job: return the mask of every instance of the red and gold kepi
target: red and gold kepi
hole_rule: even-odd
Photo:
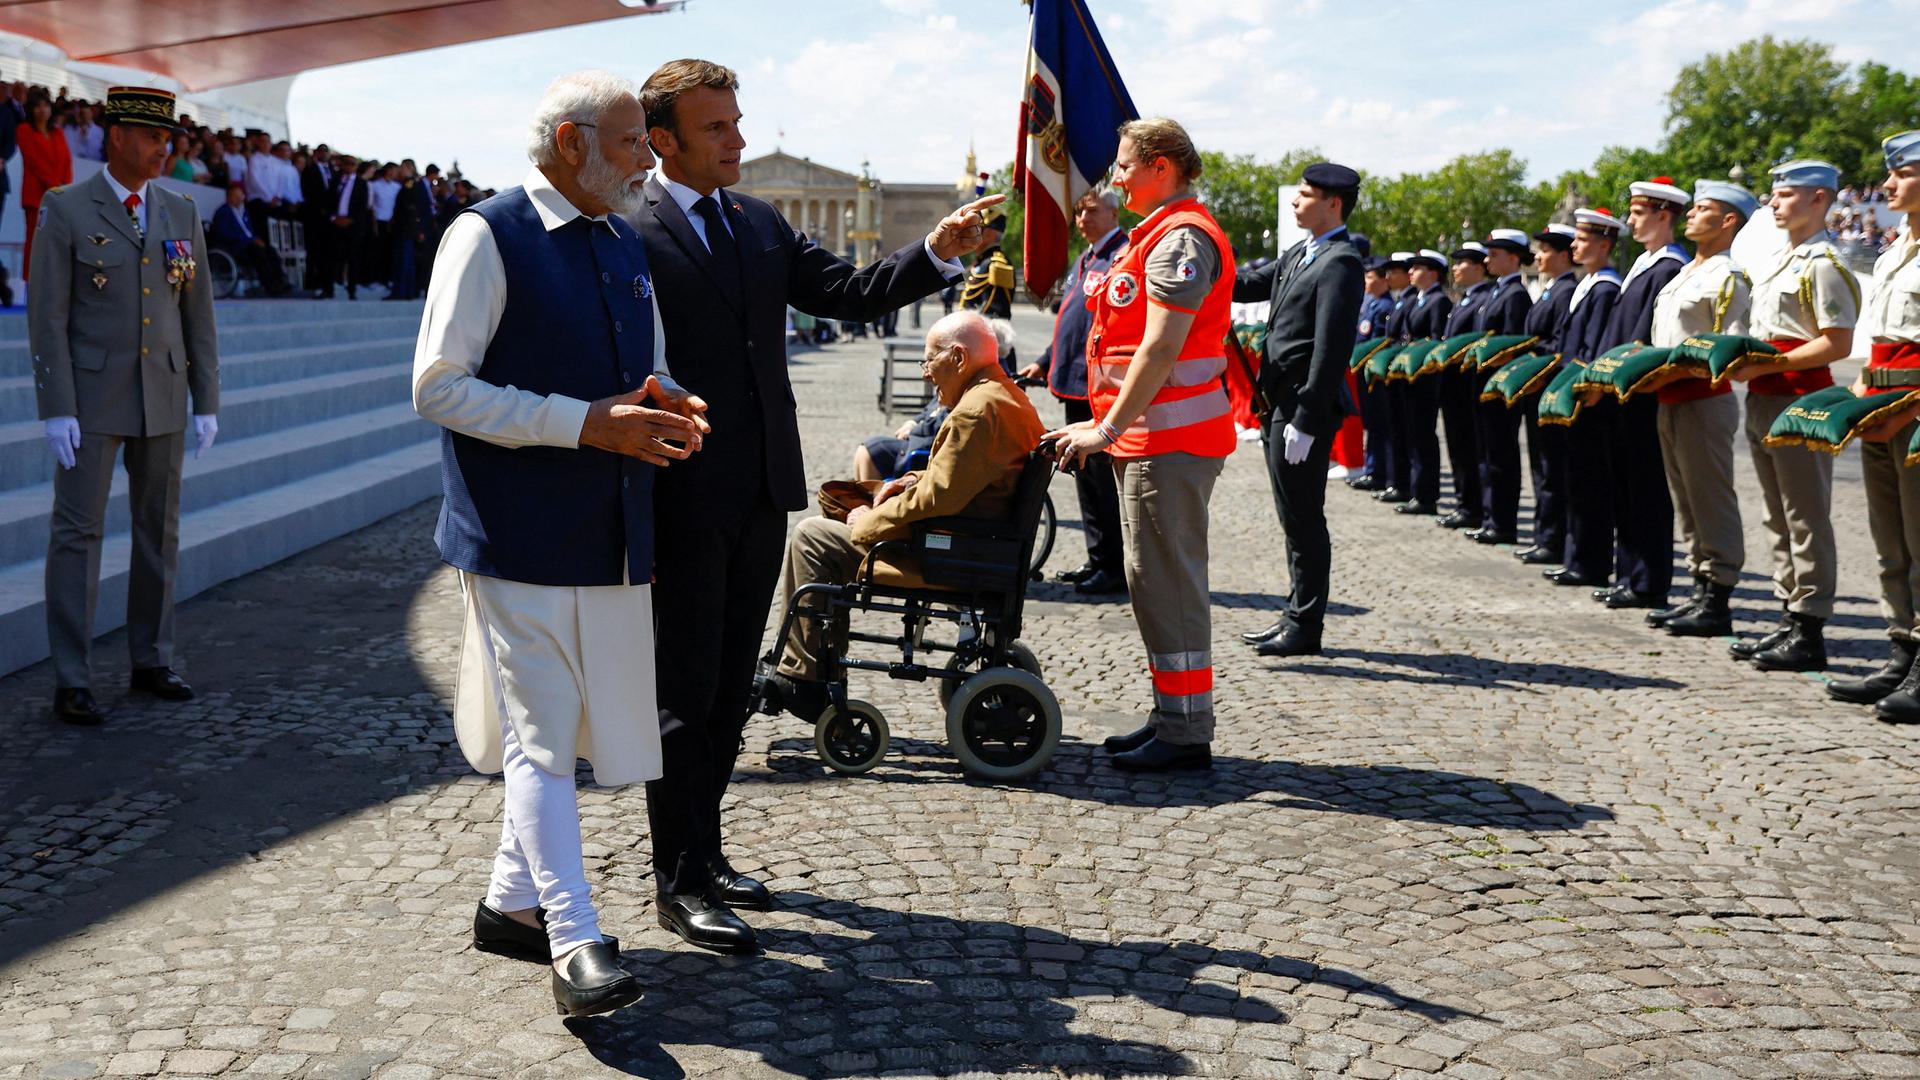
[[[109,88],[105,105],[105,120],[110,123],[143,125],[171,129],[176,126],[176,98],[171,91],[153,88],[121,86]]]

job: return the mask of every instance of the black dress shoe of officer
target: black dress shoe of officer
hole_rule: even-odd
[[[1590,594],[1590,598],[1596,602],[1605,603],[1617,592],[1626,589],[1625,583],[1617,582],[1609,584],[1603,583],[1603,587],[1594,589]]]
[[[544,912],[535,908],[539,927],[531,927],[498,911],[481,900],[476,911],[473,932],[473,946],[479,951],[542,964],[551,963],[551,949]],[[619,940],[615,937],[603,934],[603,939],[615,953],[619,953]]]
[[[165,667],[133,669],[130,680],[131,690],[149,693],[166,700],[183,701],[193,699],[194,692],[189,684],[169,668]]]
[[[1415,500],[1395,506],[1395,512],[1401,514],[1431,516],[1437,514],[1437,509],[1433,503]]]
[[[1606,584],[1605,580],[1580,574],[1569,568],[1563,567],[1542,572],[1543,578],[1558,586],[1573,587],[1589,587]]]
[[[1519,551],[1515,553],[1517,559],[1526,565],[1557,565],[1562,561],[1558,552],[1548,547],[1536,545]]]
[[[1294,623],[1288,625],[1281,633],[1256,645],[1256,652],[1262,657],[1285,657],[1319,655],[1321,648],[1321,627]]]
[[[1873,704],[1898,690],[1914,665],[1915,643],[1896,639],[1891,642],[1891,656],[1881,669],[1862,679],[1839,679],[1828,682],[1827,693],[1834,699],[1856,704]]]
[[[1205,743],[1188,745],[1172,744],[1155,738],[1132,750],[1114,755],[1112,761],[1115,767],[1126,771],[1141,772],[1152,772],[1197,769],[1210,769],[1212,764],[1210,745]]]
[[[618,952],[606,942],[586,944],[575,949],[554,966],[551,982],[557,1012],[564,1016],[581,1017],[614,1011],[636,1002],[643,994],[638,981],[618,965]]]
[[[1750,660],[1757,654],[1778,644],[1786,639],[1792,631],[1793,625],[1790,620],[1783,619],[1782,623],[1772,631],[1758,639],[1732,642],[1728,648],[1729,656],[1739,660]]]
[[[1073,569],[1057,573],[1055,579],[1058,583],[1077,584],[1091,576],[1099,569],[1093,563],[1087,562]]]
[[[1126,593],[1128,588],[1124,576],[1100,569],[1075,585],[1075,593],[1082,595],[1109,595]]]
[[[1291,624],[1289,619],[1282,617],[1261,630],[1241,633],[1240,638],[1246,643],[1256,645],[1279,635]]]
[[[1411,495],[1395,487],[1389,486],[1375,493],[1373,497],[1378,501],[1391,504],[1405,503],[1411,500]]]
[[[1372,474],[1365,474],[1350,478],[1346,482],[1348,487],[1355,490],[1369,492],[1378,491],[1385,487],[1384,480]]]
[[[658,893],[656,897],[656,909],[659,926],[672,931],[691,944],[717,952],[736,954],[757,952],[757,938],[752,928],[726,907],[701,894],[674,894]]]
[[[105,716],[88,688],[59,688],[55,690],[52,709],[54,717],[64,723],[76,726],[96,726],[104,721]]]
[[[1608,609],[1657,609],[1665,606],[1667,597],[1663,594],[1638,592],[1623,586],[1611,593],[1603,602]]]
[[[1153,738],[1154,732],[1153,726],[1149,723],[1134,731],[1126,734],[1110,736],[1103,741],[1103,748],[1115,754],[1131,751],[1143,746]]]
[[[1482,526],[1482,517],[1460,509],[1456,509],[1440,519],[1436,524],[1448,529],[1461,529],[1476,530]]]
[[[1500,531],[1487,526],[1464,534],[1476,542],[1485,545],[1512,544],[1516,542],[1516,534],[1512,531]]]
[[[728,907],[764,911],[772,911],[774,905],[772,895],[765,885],[753,878],[738,873],[723,858],[709,863],[712,886],[711,899]]]

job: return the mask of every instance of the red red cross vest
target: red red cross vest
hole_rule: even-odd
[[[1235,279],[1231,243],[1209,212],[1192,196],[1161,206],[1130,233],[1128,248],[1113,264],[1103,289],[1087,301],[1094,315],[1088,342],[1088,393],[1094,417],[1105,418],[1118,396],[1134,354],[1144,336],[1148,303],[1146,292],[1146,263],[1154,247],[1175,228],[1195,226],[1212,239],[1220,256],[1221,274],[1197,311],[1163,305],[1196,316],[1171,374],[1144,412],[1106,452],[1125,460],[1181,451],[1203,457],[1226,457],[1237,447],[1229,401],[1220,378],[1226,367],[1223,341],[1231,329],[1231,295]]]

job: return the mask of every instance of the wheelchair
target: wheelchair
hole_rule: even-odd
[[[884,540],[870,549],[853,583],[808,583],[792,597],[772,648],[761,659],[750,702],[752,712],[778,714],[766,686],[786,642],[802,618],[822,629],[822,681],[826,683],[829,702],[815,722],[815,748],[821,760],[838,773],[858,776],[883,760],[890,741],[889,725],[875,705],[848,697],[847,675],[853,670],[879,672],[897,680],[938,681],[939,698],[946,710],[948,745],[969,775],[995,781],[1020,780],[1046,767],[1061,737],[1061,710],[1032,651],[1018,641],[1031,555],[1054,465],[1051,457],[1037,450],[1030,456],[1017,483],[1012,513],[1005,522],[949,516],[915,523],[911,540]],[[901,622],[897,635],[852,631],[850,616],[855,611],[895,615]],[[887,583],[889,555],[915,558],[924,588]],[[898,662],[848,656],[854,644],[886,646],[899,651]],[[943,623],[953,626],[952,639],[935,629]]]

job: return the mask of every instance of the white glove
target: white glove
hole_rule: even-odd
[[[1289,422],[1284,428],[1284,458],[1287,464],[1296,465],[1304,461],[1311,449],[1315,437],[1302,432]]]
[[[192,417],[193,428],[196,439],[196,443],[194,455],[196,460],[213,445],[218,431],[217,421],[214,415],[196,415]]]
[[[75,451],[81,446],[81,430],[76,417],[70,416],[49,418],[44,423],[45,436],[55,459],[63,469],[72,469],[76,463]]]

